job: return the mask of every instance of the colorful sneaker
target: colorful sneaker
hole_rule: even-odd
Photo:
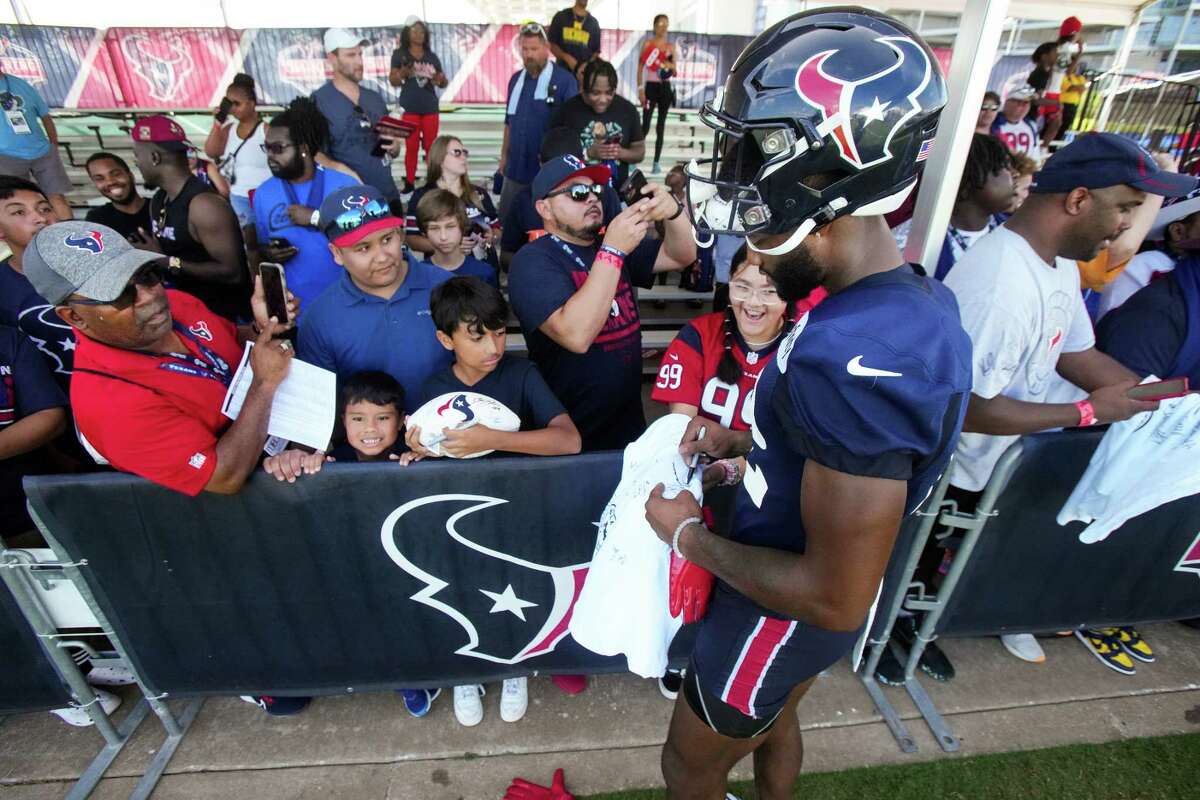
[[[1144,663],[1154,663],[1156,658],[1151,648],[1148,644],[1132,626],[1105,629],[1111,635],[1115,635],[1126,653],[1132,657]]]
[[[581,693],[587,689],[587,677],[583,675],[554,675],[550,678],[556,686],[564,692],[570,695],[576,695]]]
[[[298,713],[308,706],[311,701],[310,697],[247,696],[239,696],[244,701],[258,706],[272,716],[289,716]]]
[[[521,677],[503,680],[500,704],[500,713],[502,721],[511,723],[518,721],[525,715],[528,705],[527,677]]]
[[[58,717],[68,724],[77,727],[86,727],[91,726],[95,723],[83,707],[70,706],[65,708],[53,710],[49,712]],[[102,708],[105,713],[110,715],[121,705],[121,698],[117,696],[102,690],[96,690],[95,693],[100,702]]]
[[[1099,660],[1111,669],[1125,675],[1134,675],[1136,670],[1132,660],[1122,647],[1118,639],[1102,630],[1085,629],[1075,631],[1075,635],[1089,650]]]
[[[401,695],[408,713],[415,718],[420,718],[428,714],[433,701],[440,695],[441,689],[430,690],[420,689],[397,689],[397,693]]]
[[[1044,652],[1034,635],[1027,634],[1008,634],[999,636],[1006,650],[1016,657],[1024,661],[1037,664],[1044,663],[1046,659]]]
[[[455,686],[453,690],[453,706],[455,716],[459,723],[465,727],[472,727],[481,723],[484,715],[481,698],[487,692],[481,684]]]
[[[904,666],[895,656],[890,645],[884,649],[875,671],[875,678],[878,682],[889,686],[898,687],[904,686]]]
[[[682,671],[669,671],[658,679],[658,685],[661,693],[666,699],[674,701],[677,697],[679,691],[682,685]]]

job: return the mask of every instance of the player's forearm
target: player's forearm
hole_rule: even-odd
[[[267,438],[267,428],[274,396],[277,386],[253,380],[245,398],[238,417],[217,442],[217,466],[204,491],[220,494],[235,494],[240,490],[257,465],[264,444]]]
[[[1080,421],[1079,411],[1074,404],[1062,403],[1034,403],[1017,400],[999,395],[987,400],[972,393],[963,428],[964,432],[994,435],[1021,435],[1056,428],[1077,426]]]
[[[814,626],[833,631],[853,631],[862,623],[863,614],[856,608],[850,608],[840,600],[837,591],[824,586],[820,576],[812,574],[803,555],[777,549],[740,544],[718,536],[701,525],[688,525],[680,537],[680,550],[687,559],[708,570],[736,590],[765,608]]]
[[[41,410],[20,419],[0,431],[0,461],[30,452],[52,441],[65,429],[67,417],[65,409],[56,407]]]

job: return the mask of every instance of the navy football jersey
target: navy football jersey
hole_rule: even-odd
[[[746,474],[738,494],[734,539],[747,544],[804,553],[806,537],[800,512],[803,469],[809,459],[847,474],[908,481],[907,514],[922,504],[944,471],[957,443],[971,388],[971,342],[961,326],[954,294],[937,281],[919,276],[906,266],[868,277],[831,296],[800,320],[761,373],[754,398],[751,450]]]

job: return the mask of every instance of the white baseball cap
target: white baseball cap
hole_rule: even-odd
[[[333,53],[339,49],[346,49],[371,45],[370,40],[354,34],[343,28],[329,28],[324,35],[324,49],[326,53]]]

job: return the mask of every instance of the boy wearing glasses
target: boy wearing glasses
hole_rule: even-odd
[[[645,197],[611,220],[602,239],[598,235],[604,219],[600,197],[610,175],[607,166],[586,166],[577,156],[567,155],[546,162],[534,180],[532,194],[547,235],[523,247],[512,261],[509,283],[510,299],[524,330],[530,356],[578,426],[585,451],[622,448],[643,432],[645,420],[641,402],[641,333],[634,286],[649,287],[656,272],[681,269],[696,260],[696,249],[689,222],[681,206],[662,185],[650,184],[643,191]],[[646,231],[658,221],[664,222],[664,239],[646,239]]]
[[[299,358],[335,372],[342,378],[362,371],[384,371],[400,383],[408,397],[417,397],[426,378],[451,364],[453,358],[438,342],[429,306],[432,289],[450,278],[453,274],[429,263],[412,259],[404,247],[404,222],[390,212],[386,198],[375,188],[362,185],[342,188],[326,197],[319,210],[319,220],[333,258],[343,269],[343,275],[307,307],[298,340]]]

